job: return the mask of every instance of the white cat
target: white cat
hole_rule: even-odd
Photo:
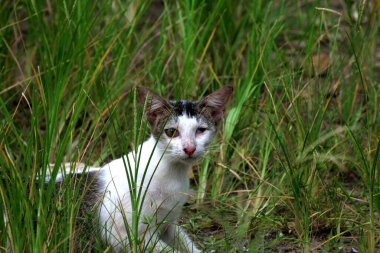
[[[232,92],[232,86],[225,86],[198,102],[182,101],[169,101],[144,88],[139,88],[138,96],[142,105],[146,105],[145,115],[151,130],[151,137],[139,146],[137,154],[130,152],[127,156],[114,160],[100,168],[87,168],[85,173],[91,176],[95,191],[89,191],[88,199],[100,198],[98,210],[103,239],[112,246],[115,251],[120,251],[128,245],[128,230],[132,225],[132,213],[131,190],[127,181],[134,177],[137,183],[137,191],[141,189],[142,194],[146,193],[144,198],[140,197],[141,212],[138,227],[138,234],[143,243],[144,249],[150,249],[157,253],[166,250],[178,252],[201,252],[181,227],[176,224],[181,212],[182,207],[186,203],[189,193],[188,168],[205,153],[207,146],[211,143],[216,130],[217,123],[223,118],[226,104],[231,96]],[[57,181],[61,180],[63,176],[58,174]],[[79,164],[79,169],[84,167]]]

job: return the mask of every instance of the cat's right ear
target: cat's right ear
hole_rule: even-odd
[[[217,123],[224,117],[225,113],[225,108],[228,101],[231,97],[233,92],[233,87],[231,86],[223,86],[223,87],[212,93],[207,96],[200,101],[198,106],[201,110],[201,112],[210,115],[216,124]]]
[[[150,125],[154,128],[158,125],[159,122],[169,115],[171,111],[171,107],[168,101],[157,94],[151,91],[151,90],[144,87],[139,87],[137,90],[137,96],[139,100],[143,107],[145,106],[145,114],[146,118]]]

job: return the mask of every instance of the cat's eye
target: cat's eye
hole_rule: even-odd
[[[197,134],[201,134],[205,132],[207,129],[208,128],[200,127],[198,128],[197,128],[196,132]]]
[[[167,136],[171,138],[173,138],[179,136],[179,131],[175,128],[167,128],[169,129],[165,129],[164,131]]]

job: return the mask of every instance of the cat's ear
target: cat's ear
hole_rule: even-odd
[[[144,87],[139,87],[137,91],[137,96],[142,106],[146,105],[145,110],[145,115],[150,125],[154,128],[158,125],[158,123],[170,114],[171,110],[171,106],[168,101],[161,97],[159,95]]]
[[[199,103],[199,107],[201,111],[201,113],[204,113],[210,116],[214,121],[216,123],[221,120],[224,116],[225,112],[225,107],[233,92],[233,87],[231,86],[225,86],[203,98]]]

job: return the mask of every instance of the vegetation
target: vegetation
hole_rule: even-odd
[[[0,209],[7,222],[0,218],[0,249],[16,252],[65,252],[74,250],[78,228],[76,220],[82,193],[75,184],[69,184],[56,194],[54,182],[44,187],[48,164],[53,163],[50,176],[55,177],[60,170],[60,164],[66,161],[98,165],[119,157],[135,147],[140,133],[147,137],[148,129],[139,127],[140,111],[134,104],[134,87],[143,85],[171,98],[197,99],[223,85],[234,85],[234,98],[224,125],[206,158],[194,166],[191,181],[195,196],[184,211],[183,224],[203,250],[219,252],[279,252],[287,250],[310,252],[375,252],[379,250],[380,228],[380,156],[379,13],[380,3],[376,0],[347,1],[341,0],[297,1],[276,0],[236,1],[229,0],[209,1],[194,0],[168,1],[67,0],[63,1],[37,0],[0,1]],[[110,251],[94,234],[92,251]]]

